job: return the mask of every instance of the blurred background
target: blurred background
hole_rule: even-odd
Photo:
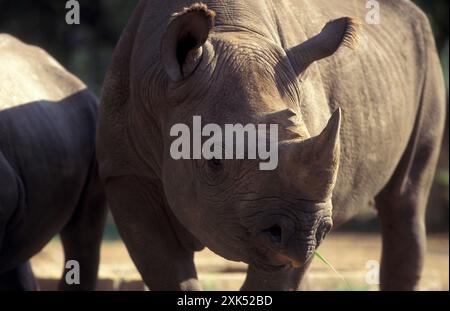
[[[40,46],[46,50],[70,71],[82,79],[96,95],[100,96],[102,82],[111,59],[112,52],[122,31],[138,0],[80,0],[81,12],[81,24],[68,26],[65,22],[66,9],[64,0],[41,0],[37,1],[21,0],[0,0],[0,33],[9,33],[28,43]],[[449,138],[447,121],[446,132],[438,168],[435,179],[427,213],[427,228],[430,233],[445,233],[448,243],[449,213],[449,159],[448,148]],[[449,0],[416,0],[415,2],[427,13],[432,24],[444,71],[448,93],[449,69]],[[339,230],[345,234],[351,233],[364,234],[377,231],[378,227],[375,210],[367,209],[352,221]],[[118,234],[110,216],[105,234],[105,239],[110,240],[118,239]],[[448,244],[446,254],[448,263]],[[448,290],[448,275],[446,285]]]

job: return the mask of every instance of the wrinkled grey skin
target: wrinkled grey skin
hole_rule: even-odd
[[[343,18],[347,16],[364,20],[367,13],[364,1],[295,0],[275,1],[204,1],[212,11],[188,1],[142,1],[136,9],[116,48],[110,70],[105,81],[100,112],[97,147],[101,178],[105,183],[108,200],[123,239],[146,284],[153,290],[200,290],[193,259],[194,252],[206,246],[225,258],[250,263],[243,290],[296,290],[311,260],[313,252],[330,228],[332,222],[337,226],[354,216],[363,207],[374,201],[380,217],[383,245],[381,268],[381,290],[414,290],[418,283],[423,263],[425,244],[424,212],[441,142],[445,115],[444,92],[442,74],[428,20],[423,13],[408,1],[380,1],[382,22],[377,26],[364,25],[359,31],[355,19]],[[216,161],[194,160],[173,160],[169,154],[171,126],[176,123],[191,123],[192,115],[201,115],[203,123],[278,123],[280,127],[280,165],[275,171],[260,171],[255,161],[235,160]],[[359,47],[355,48],[359,33]]]
[[[36,290],[36,283],[28,260],[42,249],[56,234],[60,233],[66,260],[77,260],[80,265],[80,285],[66,285],[64,274],[58,288],[70,290],[94,290],[96,281],[99,259],[100,244],[104,226],[106,207],[103,188],[98,177],[98,169],[95,157],[95,127],[97,116],[98,102],[82,82],[62,68],[59,64],[41,49],[27,45],[6,34],[0,34],[0,220],[0,290]]]

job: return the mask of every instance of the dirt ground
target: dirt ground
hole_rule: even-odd
[[[302,290],[377,290],[377,284],[376,272],[381,246],[380,236],[373,234],[344,234],[340,233],[329,236],[319,249],[320,254],[332,264],[339,274],[335,273],[316,257],[302,285]],[[145,288],[122,242],[110,242],[106,241],[102,247],[100,274],[98,290],[144,290]],[[209,249],[197,254],[195,259],[199,276],[205,290],[238,290],[245,278],[246,264],[227,261],[209,251]],[[421,283],[421,290],[449,290],[449,245],[448,234],[428,236],[428,252],[424,271]],[[37,277],[42,290],[52,290],[56,288],[56,282],[60,277],[63,265],[63,257],[59,241],[55,240],[32,259],[33,269]]]

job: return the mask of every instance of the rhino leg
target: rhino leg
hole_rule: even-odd
[[[98,175],[97,165],[94,164],[79,201],[70,220],[65,226],[60,233],[61,240],[63,245],[65,257],[65,262],[72,260],[78,261],[80,268],[80,284],[72,284],[70,285],[65,282],[65,270],[58,287],[59,290],[94,290],[96,286],[100,254],[100,247],[103,234],[106,217],[106,201],[103,188]]]
[[[29,291],[34,291],[39,290],[29,261],[26,262],[13,269],[0,274],[0,290]]]
[[[290,268],[282,271],[270,272],[264,271],[257,268],[250,264],[247,273],[246,279],[240,291],[294,291],[298,290],[301,281],[311,262],[311,259],[303,266],[299,268]]]
[[[170,218],[167,205],[160,182],[133,176],[109,178],[106,183],[106,191],[109,205],[120,233],[131,257],[147,286],[152,290],[200,290],[201,287],[197,279],[197,275],[193,259],[194,251],[183,246],[177,234],[177,230]]]
[[[426,247],[425,210],[438,159],[445,119],[445,96],[438,59],[433,53],[427,69],[428,71],[423,90],[422,98],[413,133],[406,151],[389,183],[376,198],[376,203],[380,220],[383,241],[380,277],[380,289],[385,290],[413,290],[417,288],[420,278]]]

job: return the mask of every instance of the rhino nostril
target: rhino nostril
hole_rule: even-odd
[[[332,221],[328,220],[324,221],[323,221],[316,232],[316,240],[317,244],[321,244],[319,243],[324,239],[331,229],[332,227]]]
[[[264,233],[268,234],[272,241],[276,243],[281,243],[282,239],[282,230],[280,226],[276,224],[267,229],[263,230]]]

